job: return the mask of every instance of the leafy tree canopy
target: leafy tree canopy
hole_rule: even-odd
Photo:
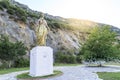
[[[91,32],[91,33],[88,38],[86,42],[83,46],[81,50],[81,52],[84,56],[84,59],[87,61],[92,61],[103,60],[107,61],[115,59],[119,54],[118,55],[119,51],[115,44],[116,42],[116,33],[111,31],[111,28],[108,26],[104,26],[102,27],[95,27]]]

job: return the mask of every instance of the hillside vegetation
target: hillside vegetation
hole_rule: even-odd
[[[87,39],[92,29],[97,26],[100,27],[105,25],[107,24],[103,24],[90,21],[86,20],[82,20],[70,18],[64,18],[57,16],[53,16],[46,13],[44,13],[45,17],[46,22],[47,21],[49,28],[50,26],[50,31],[48,31],[48,33],[46,41],[46,45],[51,47],[52,48],[53,48],[54,57],[56,57],[53,59],[59,59],[55,61],[57,62],[70,63],[74,63],[78,62],[81,63],[82,58],[83,57],[76,55],[80,53],[81,48]],[[34,29],[38,20],[41,16],[41,12],[36,11],[32,10],[27,6],[23,4],[21,4],[13,0],[0,0],[0,34],[6,35],[9,37],[9,41],[13,43],[19,41],[23,43],[27,49],[26,55],[28,59],[30,51],[35,45],[36,47],[35,40],[36,42],[36,37]],[[19,61],[19,59],[15,62],[19,64],[17,64],[17,67],[22,67],[20,66],[30,62],[24,59],[22,61],[21,57]],[[112,31],[116,31],[114,32],[120,33],[120,29],[117,28],[113,26],[110,26]],[[118,33],[118,39],[119,37],[120,39],[119,35]],[[3,54],[2,52],[1,54]]]
[[[35,25],[37,21],[40,17],[42,12],[40,12],[32,10],[27,6],[23,4],[21,4],[13,0],[1,0],[0,3],[0,12],[1,18],[0,16],[1,23],[3,22],[7,25],[0,25],[0,34],[6,34],[10,36],[11,41],[21,41],[25,43],[25,45],[31,48],[31,46],[35,46],[35,44],[34,44],[36,39],[35,36],[36,36],[34,30]],[[47,21],[48,25],[49,26],[51,30],[48,35],[47,41],[47,45],[52,47],[55,51],[55,52],[59,50],[64,50],[70,52],[69,50],[72,50],[80,48],[83,43],[85,42],[88,35],[93,28],[97,26],[103,26],[107,24],[102,24],[86,20],[82,20],[70,18],[64,18],[57,16],[53,16],[46,13],[45,14],[45,20]],[[111,30],[112,30],[119,33],[120,31],[118,28],[111,26]],[[20,30],[18,29],[21,28]],[[3,27],[4,26],[6,27]],[[8,27],[10,28],[7,28]],[[21,37],[18,37],[19,36]]]
[[[39,18],[41,13],[42,12],[32,11],[27,9],[27,7],[21,7],[16,4],[12,4],[14,3],[10,2],[14,0],[1,0],[0,3],[0,10],[4,11],[8,11],[6,12],[11,16],[8,16],[16,21],[22,21],[27,24],[28,24],[29,20],[31,21],[30,24],[31,22],[31,27],[35,22],[35,20]],[[61,29],[76,30],[83,32],[87,32],[94,27],[98,25],[97,23],[85,20],[71,19],[65,19],[63,18],[59,19],[59,17],[53,18],[45,16],[46,21],[47,20],[49,27],[54,29],[58,28]],[[29,19],[34,19],[32,20]]]

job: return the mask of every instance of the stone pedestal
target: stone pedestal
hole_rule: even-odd
[[[33,77],[39,76],[43,76],[53,74],[53,49],[49,47],[45,46],[36,46],[38,47],[34,47],[30,52],[30,71],[29,75]]]

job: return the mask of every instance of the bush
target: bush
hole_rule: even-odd
[[[58,51],[55,55],[55,62],[57,63],[61,63],[59,62],[63,63],[64,61],[63,60],[64,56],[63,53],[59,52]]]
[[[82,63],[83,57],[82,55],[78,55],[76,58],[77,63]]]
[[[9,69],[12,65],[12,62],[17,59],[21,57],[26,54],[26,52],[27,48],[25,47],[23,43],[18,41],[15,43],[10,42],[8,36],[1,35],[0,40],[0,59],[8,62],[9,63],[9,67],[8,65]]]
[[[18,68],[19,67],[28,67],[30,62],[29,61],[29,60],[24,58],[20,58],[16,60],[15,59],[14,66],[14,67]]]
[[[74,55],[68,55],[68,61],[67,59],[68,63],[76,63],[76,56]]]
[[[17,6],[15,7],[13,6],[13,8],[11,8],[15,10],[15,13],[19,20],[23,21],[23,22],[26,22],[27,19],[27,12],[24,10],[22,8],[18,7]],[[15,8],[15,9],[14,8]]]
[[[0,10],[3,10],[3,8],[0,4]]]
[[[26,11],[19,7],[16,7],[16,14],[19,18],[20,17],[22,16],[27,17],[27,15]]]
[[[8,68],[8,64],[6,62],[2,62],[1,66],[0,64],[0,69],[3,69]]]
[[[10,5],[8,0],[2,0],[1,2],[0,0],[0,5],[3,7],[8,9]]]
[[[7,11],[9,14],[14,15],[15,11],[13,9],[9,8]]]
[[[67,54],[65,54],[61,52],[57,52],[55,56],[55,62],[58,63],[76,63],[76,56]]]
[[[6,8],[8,13],[12,15],[16,15],[18,18],[18,20],[20,20],[24,22],[26,22],[26,19],[28,15],[27,14],[26,10],[23,9],[17,6],[15,6],[11,4],[10,4],[8,0],[3,0],[5,1],[0,1],[0,9],[3,10],[3,8]]]
[[[26,20],[25,16],[22,16],[20,20],[24,22],[26,22]]]
[[[35,14],[36,13],[27,12],[27,14],[28,16],[34,18],[32,17],[36,18],[39,18],[39,15]]]

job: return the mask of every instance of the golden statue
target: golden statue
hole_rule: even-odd
[[[44,14],[42,14],[40,19],[39,19],[35,30],[37,39],[36,41],[37,45],[41,46],[45,46],[46,44],[46,42],[48,30],[50,30],[45,19],[44,18]]]

